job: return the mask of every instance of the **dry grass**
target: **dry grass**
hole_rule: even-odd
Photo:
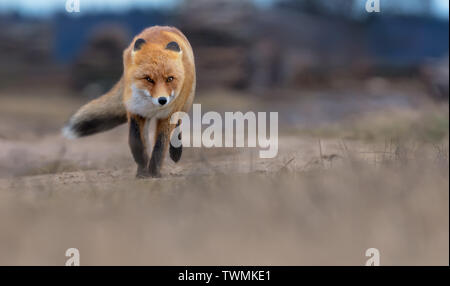
[[[401,155],[386,152],[376,160],[361,159],[361,154],[345,148],[332,159],[323,154],[325,160],[313,160],[305,165],[295,164],[296,156],[262,171],[243,173],[218,171],[214,174],[171,176],[162,179],[134,180],[130,169],[126,175],[114,175],[113,171],[102,174],[85,172],[77,178],[70,177],[56,181],[38,180],[33,183],[17,180],[5,191],[0,192],[0,223],[2,230],[0,237],[0,264],[64,264],[64,250],[73,246],[80,250],[82,265],[115,264],[185,265],[189,264],[350,265],[363,265],[365,260],[364,253],[367,248],[374,247],[380,249],[382,265],[448,264],[449,219],[448,158],[438,151],[404,148]]]
[[[380,249],[382,265],[449,265],[449,174],[448,107],[426,108],[420,111],[381,113],[359,117],[356,121],[336,123],[337,128],[294,131],[282,124],[278,158],[271,160],[259,160],[254,150],[206,149],[186,149],[179,164],[167,162],[161,179],[135,180],[133,164],[126,141],[126,128],[76,141],[64,141],[56,132],[65,111],[14,118],[14,112],[0,115],[21,127],[28,126],[26,134],[14,133],[14,125],[3,124],[4,136],[0,138],[0,231],[0,265],[63,265],[66,259],[65,250],[72,247],[80,249],[81,265],[201,265],[205,264],[272,265],[362,265],[366,262],[365,249],[374,247]],[[19,106],[17,114],[29,114],[27,107]],[[32,118],[43,118],[40,123],[30,124]],[[74,110],[74,104],[69,104],[61,110]],[[41,133],[34,131],[37,124],[43,129]]]
[[[347,120],[324,124],[313,129],[309,128],[304,128],[296,131],[300,134],[318,137],[333,138],[344,138],[350,140],[361,140],[369,142],[391,139],[403,141],[408,140],[413,140],[419,142],[438,143],[445,139],[448,135],[449,125],[449,112],[448,105],[440,106],[428,106],[417,109],[395,109],[372,112],[353,117]]]

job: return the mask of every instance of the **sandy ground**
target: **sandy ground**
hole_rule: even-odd
[[[29,95],[9,93],[0,95],[0,265],[63,265],[66,259],[65,250],[72,247],[80,249],[81,265],[195,265],[214,264],[309,265],[363,265],[367,259],[365,250],[374,247],[381,251],[381,265],[449,264],[448,131],[448,109],[412,99],[401,94],[389,100],[381,97],[353,100],[346,98],[330,101],[320,97],[293,98],[265,102],[225,92],[198,96],[206,110],[231,111],[257,109],[280,111],[279,153],[275,159],[259,159],[257,149],[203,148],[185,148],[181,162],[176,164],[167,159],[160,179],[135,180],[135,166],[128,148],[126,126],[95,136],[74,140],[62,138],[58,129],[83,100],[59,96],[54,92]]]

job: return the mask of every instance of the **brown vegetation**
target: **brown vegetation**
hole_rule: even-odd
[[[161,179],[135,180],[134,165],[128,150],[125,126],[110,132],[70,142],[60,137],[58,130],[64,120],[80,103],[67,99],[48,97],[50,104],[38,106],[31,98],[22,96],[1,98],[1,125],[0,233],[0,265],[45,264],[64,265],[66,248],[75,247],[80,250],[82,265],[142,265],[226,264],[297,265],[362,265],[366,262],[365,249],[373,247],[380,249],[382,265],[448,264],[449,215],[448,107],[425,105],[420,108],[367,113],[350,122],[342,121],[326,125],[335,127],[294,128],[285,121],[280,122],[281,132],[279,154],[274,160],[261,160],[254,149],[186,149],[179,165],[167,160]],[[233,110],[246,105],[251,95],[235,97],[230,93],[220,92],[197,97],[206,106],[220,106]],[[265,109],[263,102],[256,102],[257,108]],[[284,113],[301,112],[285,109]]]

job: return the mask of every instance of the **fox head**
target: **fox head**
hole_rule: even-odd
[[[131,87],[132,97],[146,105],[150,100],[153,105],[151,109],[158,108],[163,108],[168,105],[176,98],[181,91],[184,80],[184,66],[182,60],[182,51],[179,45],[176,41],[171,41],[161,44],[161,42],[155,43],[139,38],[134,41],[124,59],[125,80],[129,82]]]

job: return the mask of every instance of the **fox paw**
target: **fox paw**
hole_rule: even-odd
[[[162,177],[160,172],[150,172],[149,175],[150,177],[155,178],[160,178]]]
[[[148,169],[146,168],[142,168],[138,167],[136,175],[136,178],[140,179],[145,178],[151,177],[150,176],[150,174]]]
[[[170,158],[176,163],[180,160],[182,153],[182,146],[178,147],[175,147],[171,145],[170,146],[169,150]]]

